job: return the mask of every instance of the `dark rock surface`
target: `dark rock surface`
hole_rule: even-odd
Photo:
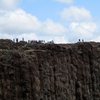
[[[36,44],[38,45],[29,44],[25,42],[15,43],[9,40],[0,40],[0,100],[100,100],[100,43],[90,42],[86,43],[86,42],[82,43],[70,44]]]

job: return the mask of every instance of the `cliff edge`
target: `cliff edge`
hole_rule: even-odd
[[[71,44],[35,44],[29,43],[22,41],[18,43],[16,43],[10,40],[0,40],[0,100],[100,100],[100,43],[90,42],[86,42]]]

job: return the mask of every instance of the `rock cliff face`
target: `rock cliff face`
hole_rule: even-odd
[[[24,42],[16,43],[13,42],[9,40],[1,40],[0,43],[0,100],[100,100],[100,43],[86,43],[66,44],[29,44]]]

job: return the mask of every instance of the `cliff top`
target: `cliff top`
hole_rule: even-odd
[[[23,41],[15,42],[11,40],[7,39],[0,39],[0,50],[19,50],[21,51],[25,50],[23,51],[28,50],[32,50],[36,51],[49,50],[60,51],[67,50],[71,48],[75,48],[73,49],[77,48],[75,49],[82,48],[89,48],[93,47],[94,48],[98,48],[99,50],[100,46],[100,43],[98,42],[80,42],[74,43],[70,44],[72,43],[68,44],[67,43],[65,44],[57,44],[49,42],[47,43],[37,42],[33,41],[28,43],[29,42]]]

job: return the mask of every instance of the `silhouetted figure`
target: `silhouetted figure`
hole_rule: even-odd
[[[83,42],[84,42],[83,38],[82,41]]]
[[[15,39],[13,39],[13,42],[15,42]]]
[[[47,44],[54,44],[54,43],[53,39],[52,41],[48,41]]]
[[[39,40],[38,43],[41,43],[39,44],[44,43],[46,42],[43,40]]]
[[[24,38],[22,38],[22,41],[24,41]]]
[[[16,38],[16,43],[18,43],[18,38]]]
[[[81,42],[80,38],[79,41],[80,42]]]
[[[29,41],[28,39],[28,43],[31,43],[30,39]]]

